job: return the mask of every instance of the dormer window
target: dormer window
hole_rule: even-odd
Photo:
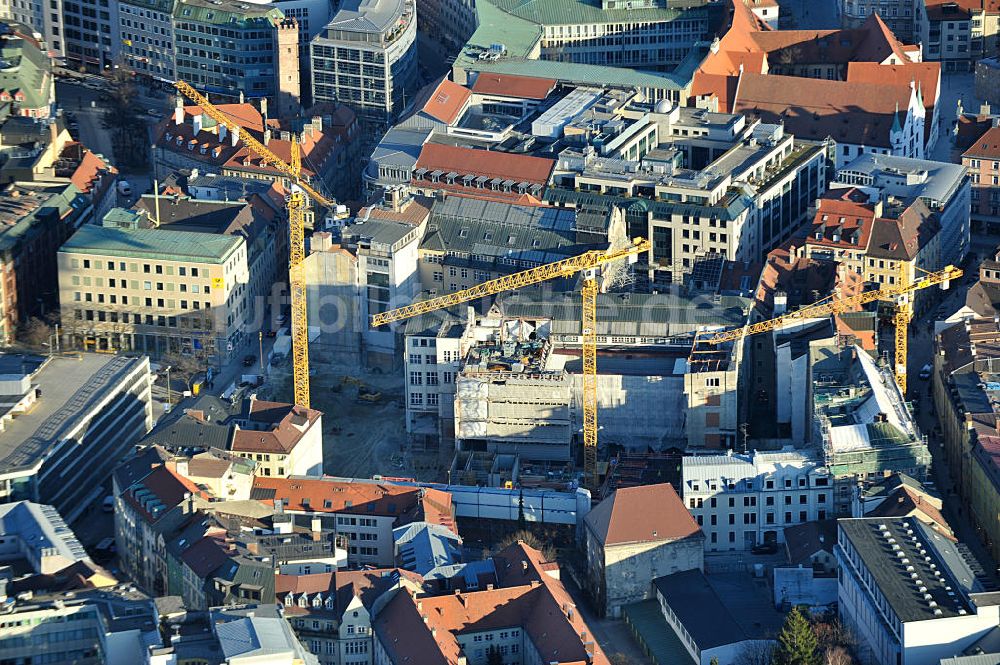
[[[333,610],[334,606],[333,597],[331,596],[326,599],[325,604],[325,608],[328,610]]]
[[[292,606],[294,602],[292,593],[285,596],[284,602],[285,606]]]
[[[299,599],[298,604],[299,607],[304,608],[308,607],[308,603],[307,599],[306,594],[302,594]]]
[[[322,607],[322,600],[320,594],[317,594],[314,598],[312,602],[312,607],[318,609]]]

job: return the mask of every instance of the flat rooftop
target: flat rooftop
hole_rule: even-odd
[[[971,578],[963,582],[961,578],[972,575],[959,555],[951,556],[954,545],[940,537],[932,541],[928,528],[916,519],[895,519],[863,518],[839,520],[839,529],[858,552],[864,564],[869,570],[877,586],[901,622],[910,622],[943,618],[951,618],[975,613],[964,591],[972,584]]]
[[[28,469],[40,463],[51,449],[74,429],[106,395],[106,390],[119,382],[145,360],[140,358],[91,353],[85,353],[70,357],[53,357],[31,377],[32,388],[41,389],[41,395],[30,410],[7,422],[4,431],[0,432],[0,469],[5,473]],[[12,396],[0,396],[0,400],[8,401]]]

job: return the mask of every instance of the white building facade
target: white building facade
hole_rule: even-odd
[[[683,457],[682,494],[685,504],[705,533],[705,547],[708,552],[746,550],[765,542],[784,543],[783,528],[813,520],[825,519],[833,515],[833,481],[817,454],[809,449],[768,453],[755,451],[750,453]]]

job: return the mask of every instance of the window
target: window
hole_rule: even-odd
[[[417,371],[410,371],[410,385],[417,386],[423,385],[423,376],[421,372]]]

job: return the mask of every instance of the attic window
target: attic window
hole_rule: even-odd
[[[345,508],[349,508],[353,506],[353,502],[350,500],[345,500]]]
[[[491,241],[493,237],[493,236],[492,232],[485,232],[483,238],[484,241]]]
[[[540,239],[536,238],[532,241],[532,247],[534,248],[538,248],[540,247],[541,243]]]
[[[326,508],[332,508],[332,501],[327,499],[328,500],[324,500],[323,507]]]
[[[459,237],[462,238],[467,238],[468,236],[468,228],[463,228],[460,230]]]
[[[516,236],[514,235],[510,235],[507,240],[507,243],[511,245],[515,244],[516,240]]]

